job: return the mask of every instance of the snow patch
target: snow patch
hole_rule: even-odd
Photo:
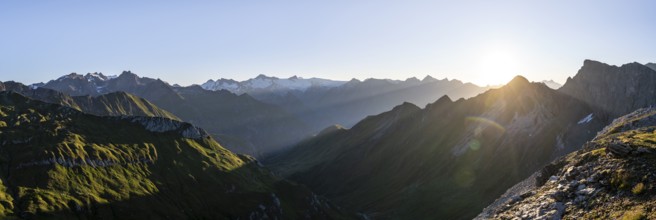
[[[591,113],[582,119],[578,121],[578,124],[585,124],[590,122],[593,118],[593,113]]]
[[[304,91],[312,87],[326,87],[330,88],[340,86],[347,82],[341,81],[335,81],[326,79],[314,78],[307,79],[295,76],[285,79],[260,75],[261,76],[240,82],[229,79],[210,80],[200,86],[207,90],[215,91],[224,89],[237,94],[241,94],[256,91],[268,90],[272,92],[289,91],[289,90]]]

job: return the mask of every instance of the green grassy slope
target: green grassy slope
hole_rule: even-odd
[[[0,92],[0,207],[0,214],[9,217],[48,219],[90,218],[95,219],[249,219],[273,218],[284,219],[315,218],[320,219],[340,218],[345,217],[338,210],[303,187],[275,177],[259,166],[253,158],[235,154],[223,148],[203,131],[189,124],[163,118],[133,117],[103,117],[85,114],[68,107],[31,100],[13,92]]]

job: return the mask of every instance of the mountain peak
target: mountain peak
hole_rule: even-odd
[[[654,99],[653,86],[656,81],[656,72],[650,67],[635,62],[625,64],[620,66],[610,65],[596,61],[586,60],[583,65],[574,77],[568,79],[565,84],[558,90],[566,94],[584,101],[594,106],[598,106],[616,117],[629,113],[638,108],[647,107],[654,104]],[[618,100],[626,100],[628,96],[630,101],[621,102]]]
[[[72,72],[72,73],[65,75],[57,79],[59,80],[70,79],[83,78],[83,75],[79,74],[75,73],[77,72]]]
[[[429,75],[426,75],[422,80],[422,82],[432,82],[437,80],[437,79]]]
[[[437,104],[442,103],[449,103],[453,102],[451,98],[447,95],[444,95],[438,99],[435,103]]]
[[[254,78],[257,79],[268,79],[272,77],[269,77],[263,74],[260,74]]]
[[[589,66],[602,65],[607,66],[609,65],[595,60],[585,59],[584,62],[584,66]]]
[[[412,77],[405,80],[407,82],[420,82],[420,80],[419,79],[415,77]]]
[[[394,107],[392,111],[410,110],[414,111],[419,110],[421,110],[421,108],[417,106],[416,105],[409,102],[404,102],[400,105],[398,105]]]
[[[128,70],[127,71],[123,71],[119,76],[119,78],[130,77],[134,77],[134,78],[138,77],[137,75]]]
[[[526,78],[520,75],[518,75],[514,77],[507,85],[516,86],[523,86],[528,85],[531,83]]]

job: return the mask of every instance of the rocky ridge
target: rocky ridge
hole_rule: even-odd
[[[613,118],[628,114],[637,109],[649,107],[656,104],[656,70],[639,63],[630,63],[619,66],[614,66],[596,61],[589,60],[585,60],[584,64],[573,78],[568,78],[567,81],[558,91],[583,101],[597,108],[602,109],[610,113]]]
[[[149,131],[161,133],[174,131],[178,133],[184,137],[194,139],[200,139],[209,137],[209,134],[204,130],[189,123],[173,120],[168,118],[154,117],[123,116],[120,117],[120,119],[124,120],[128,120],[134,123],[142,125],[145,129]]]

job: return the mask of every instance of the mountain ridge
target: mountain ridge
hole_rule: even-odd
[[[304,123],[278,106],[267,103],[261,102],[248,95],[238,95],[225,91],[211,91],[205,90],[198,86],[180,87],[175,87],[159,79],[141,77],[129,71],[125,71],[118,76],[95,80],[89,73],[88,77],[75,74],[61,77],[56,80],[52,80],[41,87],[52,89],[71,95],[83,95],[96,96],[119,91],[127,92],[143,98],[183,120],[202,127],[232,150],[236,152],[254,155],[258,157],[269,152],[281,149],[311,134]]]
[[[549,88],[541,83],[532,83],[519,75],[503,88],[490,90],[473,98],[451,101],[449,96],[444,96],[422,109],[410,103],[405,103],[379,115],[367,117],[348,130],[342,130],[308,140],[296,146],[287,152],[267,158],[262,162],[284,176],[307,185],[316,192],[324,195],[345,207],[351,207],[374,218],[430,218],[418,213],[429,213],[449,219],[464,219],[474,217],[478,212],[475,207],[482,208],[503,192],[498,186],[509,186],[524,178],[559,155],[573,151],[572,147],[592,137],[591,131],[600,130],[604,123],[604,112],[594,112],[588,105]],[[576,123],[593,111],[596,118],[586,123]],[[512,166],[512,164],[524,164],[524,166]],[[450,198],[447,202],[440,197]]]
[[[656,71],[644,65],[635,62],[617,66],[610,65],[596,61],[590,60],[585,60],[584,64],[573,78],[568,78],[567,82],[558,90],[563,93],[584,101],[597,107],[605,110],[611,113],[613,117],[618,117],[629,113],[636,109],[641,108],[648,107],[653,104],[656,99],[656,88],[652,87],[656,84]],[[624,99],[627,97],[634,97],[628,102]]]

